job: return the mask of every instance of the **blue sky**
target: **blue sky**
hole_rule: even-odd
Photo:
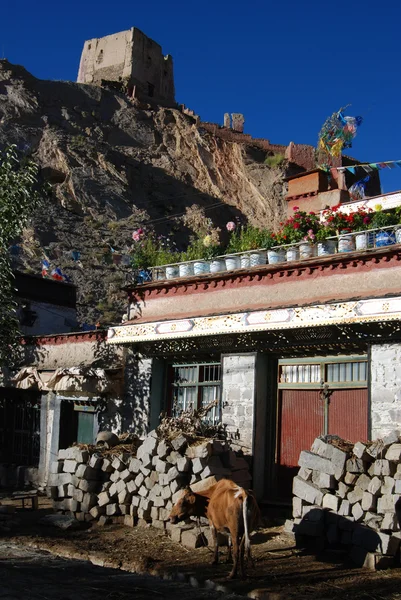
[[[399,30],[401,19],[401,1],[391,0],[383,4],[369,0],[350,0],[345,4],[321,2],[314,0],[254,0],[246,2],[219,0],[196,3],[182,0],[141,2],[121,0],[117,3],[88,0],[52,1],[3,0],[0,24],[0,56],[23,65],[38,78],[75,80],[84,41],[136,26],[162,45],[164,53],[173,54],[177,100],[196,111],[205,120],[222,123],[224,112],[242,112],[245,116],[245,131],[256,137],[265,137],[278,144],[299,143],[316,144],[317,134],[326,117],[343,105],[351,104],[347,114],[364,116],[364,120],[353,146],[347,153],[363,161],[371,162],[401,159],[401,79],[400,75],[401,49]],[[401,188],[401,169],[381,172],[384,193]]]

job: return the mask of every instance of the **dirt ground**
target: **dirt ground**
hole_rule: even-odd
[[[0,544],[23,545],[27,548],[38,548],[64,558],[90,560],[93,564],[142,574],[147,573],[178,581],[190,581],[201,589],[211,581],[220,587],[224,597],[232,593],[244,596],[259,597],[270,600],[305,599],[327,600],[336,598],[363,600],[392,600],[401,599],[401,568],[375,572],[356,568],[344,561],[344,556],[334,552],[315,556],[295,548],[293,537],[283,532],[282,525],[261,529],[252,536],[254,566],[248,566],[246,580],[226,581],[230,566],[224,563],[226,548],[221,549],[221,565],[210,566],[212,555],[209,548],[189,550],[178,544],[172,542],[164,532],[150,528],[131,528],[115,525],[101,527],[95,524],[79,531],[63,531],[37,524],[40,517],[51,512],[49,501],[41,497],[38,511],[17,509],[15,515],[19,522],[8,532],[0,532]],[[187,597],[195,598],[194,591],[188,596],[181,594],[182,598]],[[264,596],[260,591],[258,596],[255,590],[264,590]]]

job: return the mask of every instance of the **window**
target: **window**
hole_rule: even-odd
[[[0,398],[0,461],[14,463],[18,465],[22,465],[37,466],[39,462],[40,444],[40,406],[37,394],[28,392],[17,392],[14,390],[6,390]]]
[[[279,388],[287,388],[291,387],[298,388],[315,388],[322,383],[328,383],[331,388],[366,387],[367,383],[367,361],[366,356],[340,356],[338,357],[317,357],[310,359],[283,359],[279,361]]]
[[[182,411],[202,408],[214,402],[217,403],[207,412],[206,419],[212,423],[219,423],[221,416],[221,388],[220,390],[221,367],[220,363],[207,363],[203,364],[178,364],[172,365],[172,392],[171,413],[175,416],[179,415]]]

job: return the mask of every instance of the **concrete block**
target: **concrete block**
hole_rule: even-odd
[[[83,501],[84,497],[84,493],[82,490],[75,488],[74,489],[72,495],[72,497],[76,500],[81,503]]]
[[[185,530],[181,532],[181,543],[184,547],[192,549],[202,547],[207,545],[207,541],[202,533],[199,533],[198,529]]]
[[[65,473],[71,473],[71,474],[75,473],[76,470],[78,465],[76,461],[68,459],[64,461],[64,468],[63,468]]]
[[[390,446],[392,444],[399,442],[400,435],[400,431],[398,430],[393,430],[393,431],[386,435],[383,439],[383,446],[386,447]]]
[[[398,531],[399,529],[398,521],[396,515],[392,513],[385,513],[381,523],[380,529],[383,531]]]
[[[164,521],[160,520],[152,520],[152,527],[153,527],[160,530],[164,531],[165,529],[165,525]]]
[[[67,457],[67,450],[65,449],[60,449],[58,452],[58,460],[65,460]]]
[[[54,474],[61,473],[63,470],[63,466],[64,462],[59,460],[60,461],[53,461],[50,463],[49,472],[50,473]]]
[[[396,494],[389,494],[391,495],[386,495],[378,498],[377,507],[377,513],[382,514],[389,512],[394,514],[396,500],[397,501],[400,496]]]
[[[128,470],[132,473],[136,474],[139,473],[141,465],[141,463],[139,459],[135,457],[132,457],[129,462],[128,465]]]
[[[311,504],[314,504],[320,506],[323,500],[323,494],[321,490],[316,486],[310,482],[307,482],[300,478],[296,476],[293,480],[293,494]]]
[[[351,513],[351,506],[348,500],[343,499],[338,510],[338,514],[344,516],[349,516]]]
[[[390,555],[394,556],[397,552],[399,548],[400,544],[400,534],[395,534],[389,535],[380,531],[378,534],[380,539],[377,550],[383,554]]]
[[[152,454],[146,453],[144,453],[141,458],[141,465],[140,469],[142,473],[148,474],[148,470],[150,470],[151,469],[153,465],[152,464],[153,458]],[[148,469],[145,473],[144,469]]]
[[[360,521],[363,519],[364,513],[364,512],[361,506],[360,502],[354,503],[351,509],[352,516],[354,517],[355,521]]]
[[[104,458],[102,463],[101,470],[106,473],[109,473],[113,471],[113,468],[110,460],[106,458]]]
[[[85,464],[80,464],[77,468],[75,473],[77,477],[82,478],[88,480],[98,480],[99,476],[99,470],[91,467]]]
[[[137,453],[137,458],[142,461],[143,457],[147,454],[151,456],[153,456],[156,452],[156,450],[158,442],[157,438],[150,435],[148,435],[145,439],[140,447],[138,448]]]
[[[400,462],[401,458],[401,444],[399,443],[395,443],[390,445],[385,454],[385,459],[392,461]]]
[[[147,525],[147,521],[150,520],[150,509],[146,509],[138,508],[137,514],[138,516],[138,526],[147,526]],[[146,523],[140,523],[140,520],[145,521]]]
[[[330,475],[334,475],[334,471],[335,471],[333,463],[330,460],[308,451],[302,451],[300,455],[298,463],[300,467],[303,467],[329,474]]]
[[[145,478],[150,475],[151,471],[151,468],[144,467],[142,464],[140,471],[145,477]]]
[[[370,466],[368,471],[371,476],[394,476],[396,469],[396,464],[392,463],[385,459],[377,459]]]
[[[195,457],[192,461],[192,472],[195,474],[201,473],[203,471],[206,466],[206,459],[196,458]]]
[[[361,459],[354,457],[352,457],[346,461],[346,471],[350,473],[364,473],[366,469],[365,468],[365,464]]]
[[[325,442],[320,438],[316,438],[313,443],[311,448],[311,452],[320,456],[321,456],[327,459],[329,450],[328,449],[329,444]]]
[[[338,497],[332,494],[325,494],[323,497],[323,502],[322,504],[323,508],[329,509],[335,511],[335,513],[338,509],[339,505],[339,501],[340,501]]]
[[[144,481],[145,477],[143,473],[139,473],[136,477],[134,481],[138,489],[142,484]]]
[[[168,521],[169,519],[170,514],[170,510],[168,510],[165,508],[160,507],[158,510],[159,510],[159,519],[164,521]]]
[[[160,496],[158,496],[153,499],[153,505],[157,507],[161,507],[164,508],[165,506],[165,500]]]
[[[131,504],[129,514],[134,517],[137,517],[138,507]]]
[[[401,494],[401,481],[400,479],[396,479],[395,482],[394,490],[395,494]]]
[[[110,473],[109,480],[110,481],[113,483],[116,483],[119,479],[119,473],[118,471],[114,471]]]
[[[124,525],[128,527],[134,527],[135,525],[135,516],[126,514],[125,516],[124,514]]]
[[[142,499],[143,498],[137,495],[132,497],[131,504],[132,506],[139,507],[139,505]]]
[[[351,505],[362,501],[364,491],[360,488],[359,487],[355,487],[354,489],[347,494],[347,499],[350,503]]]
[[[132,480],[127,482],[127,488],[128,492],[132,494],[136,493],[136,492],[138,488],[135,482],[135,481]]]
[[[110,503],[111,498],[109,493],[105,491],[106,492],[101,492],[98,496],[98,505],[100,506],[104,506]]]
[[[167,455],[167,462],[171,463],[171,464],[175,465],[177,461],[181,456],[182,455],[178,452],[174,450]]]
[[[182,531],[180,528],[176,527],[172,527],[169,533],[170,533],[171,540],[174,542],[179,543],[181,542],[181,535]]]
[[[169,449],[165,441],[163,440],[159,442],[157,446],[157,455],[162,459],[166,458],[167,454],[169,453]]]
[[[138,491],[138,495],[144,497],[148,496],[148,489],[144,486],[146,485],[142,485],[139,489]]]
[[[392,494],[394,492],[395,484],[395,480],[394,478],[389,476],[385,476],[384,478],[384,482],[381,487],[381,494],[384,495]]]
[[[381,526],[383,518],[382,516],[372,512],[368,511],[365,515],[364,519],[363,520],[366,525],[372,529],[377,530],[381,529]]]
[[[368,487],[368,492],[376,496],[380,493],[382,484],[381,479],[378,478],[380,477],[374,476],[371,481]]]
[[[353,451],[353,453],[355,456],[363,461],[369,461],[373,460],[372,456],[367,452],[367,446],[361,442],[357,442],[354,446]]]
[[[217,479],[213,476],[210,477],[201,481],[196,482],[191,485],[191,490],[196,493],[203,491],[210,488],[211,487],[217,483]]]
[[[95,469],[99,469],[102,467],[103,461],[102,457],[96,454],[93,454],[90,458],[89,463],[88,461],[88,466]]]
[[[304,506],[304,502],[299,498],[295,496],[293,496],[292,501],[293,510],[292,511],[292,516],[295,518],[301,518],[302,516],[302,510]]]
[[[97,506],[92,507],[89,512],[94,519],[98,519],[101,515],[105,514],[106,510],[106,506],[101,506],[97,505]]]
[[[117,484],[113,482],[108,491],[108,492],[111,498],[114,498],[118,493]]]
[[[65,484],[57,486],[57,494],[58,498],[63,498],[68,496],[68,485],[70,484]]]
[[[362,475],[359,475],[355,483],[356,486],[360,488],[364,491],[367,491],[372,478],[365,474],[360,474]]]
[[[244,471],[239,471],[231,472],[230,469],[226,469],[222,468],[218,470],[210,467],[208,464],[200,474],[201,479],[205,479],[209,477],[214,475],[219,478],[227,477],[225,478],[231,478],[237,482],[241,473],[244,473]],[[247,477],[248,482],[251,478],[248,471],[246,471]]]
[[[108,504],[106,508],[106,515],[109,516],[116,516],[120,515],[120,511],[119,507],[117,503],[110,503],[112,504]]]
[[[129,504],[131,501],[131,494],[127,491],[129,490],[125,489],[118,493],[118,503],[121,505]]]
[[[161,474],[166,474],[170,466],[170,463],[167,462],[158,458],[156,462],[155,467],[156,471]]]
[[[312,480],[312,476],[313,472],[312,469],[301,467],[298,472],[298,477],[305,480],[306,481],[308,481]]]
[[[359,474],[347,472],[344,477],[344,483],[347,485],[353,485],[357,479]]]
[[[364,511],[373,511],[376,509],[377,503],[377,499],[374,495],[367,491],[364,491],[361,503],[361,506]]]
[[[93,493],[98,491],[99,486],[99,482],[92,480],[81,479],[78,485],[79,489],[83,491],[84,492],[89,492]]]
[[[119,493],[127,489],[127,484],[121,479],[117,481],[116,486],[117,493]]]
[[[347,494],[350,490],[350,486],[349,486],[342,482],[339,482],[338,487],[336,494],[341,498],[345,498]]]
[[[81,510],[84,512],[89,512],[92,507],[96,506],[97,503],[98,505],[98,496],[95,494],[88,493],[84,493],[84,497],[81,503]]]
[[[172,440],[171,439],[171,444],[175,451],[179,451],[181,452],[186,448],[187,444],[187,439],[184,435],[180,434],[177,437]]]
[[[174,466],[172,466],[167,473],[167,479],[168,483],[170,483],[178,477],[179,477],[179,473],[176,467]]]
[[[120,479],[126,483],[134,478],[134,474],[128,470],[128,468],[120,472],[119,471],[119,475]]]
[[[312,482],[320,488],[330,489],[334,489],[336,485],[336,481],[334,475],[330,475],[326,473],[319,471],[312,471]]]
[[[176,467],[178,471],[178,472],[183,473],[188,471],[190,467],[190,460],[186,457],[181,457],[177,460]]]

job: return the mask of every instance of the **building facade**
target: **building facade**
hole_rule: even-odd
[[[126,346],[128,352],[142,356],[138,366],[147,385],[144,400],[149,406],[147,427],[154,428],[161,410],[173,414],[183,408],[204,406],[214,399],[218,400],[208,418],[221,421],[227,435],[237,447],[253,457],[253,485],[259,499],[270,501],[289,498],[300,451],[309,449],[315,437],[322,434],[333,434],[354,441],[379,438],[400,426],[401,365],[398,359],[401,352],[401,245],[397,244],[310,258],[286,263],[255,266],[251,268],[147,283],[130,289],[130,308],[129,321],[108,331],[108,343]],[[391,198],[368,199],[377,203],[393,202]]]
[[[123,85],[129,96],[134,96],[144,100],[149,99],[164,105],[175,106],[175,94],[172,56],[168,55],[164,56],[160,45],[145,35],[138,28],[134,28],[100,38],[95,38],[85,42],[81,57],[77,82],[102,85],[102,82],[119,82]]]

